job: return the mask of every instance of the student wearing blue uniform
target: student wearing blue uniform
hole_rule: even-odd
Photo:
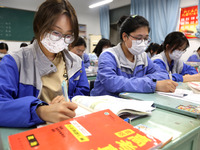
[[[141,16],[130,16],[128,17],[121,17],[119,24],[121,24],[120,29],[120,37],[122,42],[117,45],[106,50],[100,55],[98,65],[98,72],[97,77],[94,84],[94,87],[91,92],[91,95],[109,95],[118,96],[122,92],[128,92],[151,93],[156,91],[156,90],[160,91],[171,92],[175,91],[177,83],[171,80],[164,80],[170,78],[165,70],[161,70],[156,64],[154,64],[144,51],[147,47],[150,41],[149,34],[150,29],[149,24],[147,20]]]
[[[35,15],[33,26],[35,37],[34,43],[26,47],[22,47],[19,51],[15,51],[11,54],[4,57],[0,63],[0,126],[9,127],[28,127],[33,126],[47,122],[57,122],[75,117],[75,109],[77,108],[77,104],[64,101],[64,96],[63,98],[61,84],[64,80],[68,85],[68,91],[69,99],[76,95],[89,95],[89,86],[82,60],[75,54],[67,50],[69,44],[78,39],[78,23],[75,11],[69,2],[64,0],[61,1],[57,0],[49,0],[40,5],[38,12]]]
[[[198,51],[196,51],[189,57],[187,61],[190,62],[200,62],[200,47],[196,50]]]
[[[8,45],[6,43],[2,42],[0,44],[0,62],[1,60],[8,52]]]
[[[80,57],[81,57],[84,63],[85,68],[88,68],[90,66],[90,62],[89,55],[85,53],[85,50],[87,46],[86,47],[86,43],[85,41],[82,37],[78,37],[78,39],[75,44],[72,45],[72,43],[69,47],[70,51],[76,54]]]
[[[189,46],[189,42],[188,40],[182,32],[170,32],[166,37],[163,44],[163,52],[153,57],[152,59],[154,63],[160,66],[160,68],[164,69],[165,70],[172,76],[172,80],[178,82],[179,82],[200,81],[200,74],[198,74],[195,68],[186,64],[180,59],[182,55],[183,54],[187,51],[186,50]]]

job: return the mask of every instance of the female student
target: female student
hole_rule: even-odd
[[[189,46],[189,42],[188,40],[183,33],[179,32],[170,32],[166,37],[163,44],[163,49],[164,51],[157,55],[152,58],[153,62],[159,65],[160,67],[161,68],[165,70],[172,76],[172,80],[178,82],[179,82],[200,81],[200,74],[197,74],[197,72],[194,67],[188,65],[184,63],[183,62],[180,58],[181,58],[182,54],[184,54]]]
[[[155,92],[155,90],[169,92],[169,91],[173,92],[178,84],[170,80],[163,80],[169,78],[167,72],[163,70],[159,69],[159,67],[152,62],[145,52],[144,52],[150,41],[149,34],[149,24],[147,20],[141,16],[130,16],[125,19],[123,16],[119,22],[122,23],[120,27],[120,38],[123,41],[116,46],[106,50],[100,55],[98,65],[98,72],[97,77],[94,84],[94,87],[91,92],[91,95],[109,95],[118,96],[119,93],[124,92],[135,92],[148,93]]]
[[[96,46],[94,50],[93,51],[97,56],[98,58],[102,52],[106,49],[112,46],[111,42],[110,41],[110,40],[103,38],[100,40],[99,41]]]
[[[38,11],[35,16],[33,25],[34,29],[35,39],[33,43],[27,47],[22,48],[18,51],[6,56],[0,63],[0,126],[11,127],[28,127],[46,122],[57,122],[74,117],[77,106],[75,103],[64,101],[62,94],[61,84],[64,80],[68,85],[68,94],[70,99],[76,95],[89,95],[89,87],[82,61],[77,55],[67,50],[68,45],[74,41],[76,41],[78,36],[78,24],[76,14],[73,8],[69,2],[64,0],[49,0],[41,4]]]
[[[81,59],[82,57],[82,59],[84,63],[84,67],[87,68],[90,66],[90,62],[89,55],[85,53],[85,50],[87,46],[86,47],[86,43],[85,41],[82,37],[78,37],[78,39],[75,44],[69,46],[69,50],[74,53],[77,54]]]
[[[147,48],[145,51],[149,57],[150,58],[151,58],[155,55],[160,53],[160,45],[156,43],[151,43]]]
[[[1,42],[0,45],[0,62],[4,56],[8,53],[8,47],[7,43]]]

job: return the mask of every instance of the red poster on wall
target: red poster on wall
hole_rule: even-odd
[[[198,24],[198,6],[193,6],[189,7],[181,8],[180,18],[179,31],[183,32],[186,36],[188,38],[198,38],[195,35],[196,31],[197,33],[196,27]]]

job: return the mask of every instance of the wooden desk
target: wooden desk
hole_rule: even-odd
[[[172,141],[170,142],[161,149],[166,150],[199,150],[200,146],[200,120],[190,117],[172,112],[160,109],[157,108],[157,109],[153,111],[151,116],[143,118],[140,118],[132,121],[131,124],[135,126],[135,125],[142,124],[148,126],[148,127],[156,129],[164,133],[170,133],[173,137]]]

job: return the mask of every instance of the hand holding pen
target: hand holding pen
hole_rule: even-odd
[[[58,96],[54,98],[50,104],[51,105],[46,105],[38,107],[36,110],[37,115],[43,120],[47,122],[51,122],[54,123],[68,119],[75,117],[75,110],[77,109],[78,105],[74,103],[69,101],[67,90],[67,85],[65,81],[63,81],[62,84],[62,88],[63,94],[62,96]]]

